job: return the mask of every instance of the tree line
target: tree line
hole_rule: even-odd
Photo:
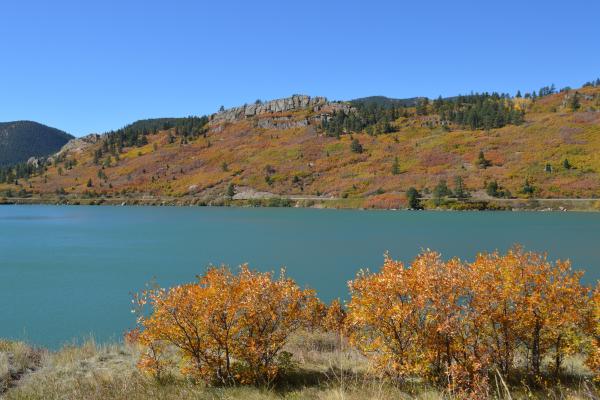
[[[32,163],[23,162],[8,166],[0,167],[0,183],[17,184],[19,179],[27,179],[32,176],[43,174],[46,170],[46,160],[42,158],[36,160],[36,162]]]
[[[123,147],[143,146],[148,143],[147,136],[151,134],[155,134],[159,131],[174,130],[176,136],[184,138],[195,138],[206,133],[206,125],[208,122],[208,117],[204,116],[201,117],[193,116],[181,118],[164,118],[140,120],[115,131],[106,132],[103,145],[103,151],[110,151],[111,153],[120,152]]]
[[[442,122],[450,122],[458,125],[463,128],[468,128],[472,130],[481,129],[489,129],[500,128],[509,124],[516,125],[523,124],[525,111],[516,107],[508,94],[490,93],[482,93],[465,96],[459,96],[449,99],[444,99],[440,97],[432,102],[431,110],[437,114]],[[429,107],[425,104],[421,104],[416,110],[423,109],[422,114],[427,114]]]
[[[411,104],[404,104],[368,102],[353,102],[353,109],[349,112],[337,111],[323,121],[321,127],[330,136],[338,137],[344,133],[363,132],[374,135],[390,133],[395,131],[393,123],[400,117],[437,115],[440,125],[446,127],[451,123],[455,124],[462,128],[479,129],[487,129],[500,128],[509,124],[520,125],[524,120],[525,110],[516,108],[512,99],[508,94],[488,93],[464,95],[444,99],[440,95],[438,99],[431,101],[427,98],[417,98],[413,108]]]

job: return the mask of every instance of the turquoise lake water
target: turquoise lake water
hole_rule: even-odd
[[[133,318],[130,312],[130,293],[138,290],[154,278],[162,286],[192,281],[209,263],[236,266],[244,262],[257,269],[274,271],[285,265],[289,275],[302,285],[314,288],[323,300],[347,296],[346,284],[360,268],[378,269],[387,250],[395,258],[409,262],[423,247],[438,250],[446,257],[457,256],[471,260],[477,251],[504,249],[521,242],[528,249],[548,252],[551,258],[570,258],[576,267],[586,270],[585,282],[592,283],[600,278],[600,213],[358,211],[303,209],[164,207],[21,206],[0,206],[0,337],[26,340],[38,344],[54,347],[92,336],[98,341],[119,340],[124,331],[133,327]]]

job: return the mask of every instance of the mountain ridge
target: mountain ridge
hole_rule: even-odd
[[[32,157],[43,157],[53,154],[69,141],[73,136],[61,130],[34,121],[26,120],[19,120],[21,121],[0,122],[0,165],[8,165],[26,161]]]

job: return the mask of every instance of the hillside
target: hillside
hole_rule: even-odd
[[[0,165],[8,165],[26,161],[31,157],[47,156],[56,152],[73,137],[63,131],[30,121],[0,122]]]
[[[303,201],[326,200],[338,206],[392,208],[407,207],[406,191],[414,186],[422,198],[439,206],[457,202],[539,198],[595,198],[600,195],[600,86],[588,85],[577,90],[547,91],[521,97],[493,94],[458,96],[449,100],[419,98],[415,106],[408,104],[389,105],[332,102],[320,97],[298,96],[221,111],[208,117],[151,120],[137,123],[78,145],[53,158],[44,168],[14,182],[15,174],[4,178],[0,191],[20,192],[35,196],[91,197],[180,198],[192,203],[219,203],[229,198],[246,199],[275,196],[288,197]]]

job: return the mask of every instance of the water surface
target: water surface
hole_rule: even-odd
[[[190,281],[210,263],[236,266],[244,262],[262,270],[278,270],[282,265],[301,285],[315,288],[323,300],[347,296],[346,283],[361,268],[378,269],[387,250],[395,258],[408,261],[424,248],[436,249],[446,257],[457,256],[471,260],[477,251],[505,249],[518,242],[533,250],[548,251],[551,258],[570,258],[576,267],[585,269],[587,283],[600,279],[600,213],[480,212],[427,212],[244,208],[61,206],[0,206],[0,336],[24,340],[53,347],[92,335],[99,341],[118,340],[124,331],[134,326],[130,310],[130,292],[142,289],[145,283],[155,279],[162,287]]]

